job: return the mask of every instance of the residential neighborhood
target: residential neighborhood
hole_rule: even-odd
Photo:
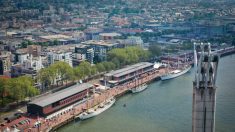
[[[29,107],[32,113],[36,114],[34,105],[38,103],[37,98],[44,97],[49,99],[53,103],[53,98],[48,96],[49,93],[58,98],[63,98],[53,92],[63,91],[70,94],[63,102],[63,108],[72,102],[73,99],[80,100],[85,99],[89,100],[93,98],[85,94],[95,93],[93,87],[99,84],[106,88],[106,85],[112,89],[105,92],[99,89],[99,101],[104,99],[102,93],[118,96],[138,85],[145,87],[145,83],[148,83],[156,78],[160,79],[163,74],[167,74],[181,66],[194,65],[196,45],[207,43],[213,52],[223,55],[232,54],[235,48],[235,0],[207,0],[203,1],[199,0],[0,0],[0,85],[2,86],[0,90],[0,114],[12,114],[19,108],[23,108],[26,113],[26,107],[30,101],[37,100]],[[66,110],[81,113],[85,108],[88,109],[88,105],[80,109],[66,108]],[[73,88],[77,95],[75,96],[67,91],[66,88]],[[89,83],[81,90],[76,89],[77,85]],[[44,104],[40,114],[55,118],[49,113],[43,114]],[[60,104],[54,104],[45,103],[56,107]],[[122,89],[114,90],[111,88],[121,87]],[[90,105],[97,105],[94,100]],[[159,64],[158,68],[154,68],[155,64]],[[63,109],[61,108],[55,108],[55,111]],[[137,80],[143,81],[140,83],[135,81]],[[109,99],[110,103],[115,100]],[[92,87],[88,84],[92,82]],[[74,96],[71,100],[70,95]]]

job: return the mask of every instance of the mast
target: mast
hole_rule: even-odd
[[[177,58],[177,69],[179,69],[179,55]]]
[[[195,76],[195,80],[197,83],[198,78],[197,80],[197,54],[196,47],[196,43],[194,43],[194,62]]]
[[[167,61],[168,59],[167,64],[168,62],[167,67],[167,73],[169,73],[169,51],[168,53],[168,57]]]
[[[177,69],[179,69],[179,54],[177,57]],[[178,47],[178,51],[179,53],[179,49]]]
[[[89,98],[88,100],[89,95],[88,88],[87,90],[87,94],[86,92],[87,100],[87,112],[89,108]]]
[[[104,76],[105,90],[106,90],[106,85],[107,81],[106,83],[106,77]]]

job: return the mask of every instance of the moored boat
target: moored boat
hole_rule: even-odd
[[[182,69],[180,69],[174,70],[166,74],[161,76],[161,80],[166,80],[170,79],[175,78],[182,75],[186,73],[191,69],[191,65],[188,65],[186,66]]]
[[[110,98],[106,101],[102,103],[96,108],[92,108],[84,112],[83,112],[76,117],[80,118],[82,120],[84,120],[90,118],[91,118],[98,115],[111,107],[115,102],[116,101],[115,98],[112,97]]]
[[[132,94],[133,93],[137,93],[142,91],[146,89],[147,88],[147,84],[146,83],[141,85],[140,85],[131,89]]]

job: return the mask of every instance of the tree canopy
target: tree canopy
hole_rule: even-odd
[[[114,63],[117,67],[122,66],[136,63],[141,61],[145,61],[149,58],[150,54],[149,52],[139,47],[133,46],[125,48],[123,48],[125,49],[121,48],[114,49],[108,52],[108,59],[109,61]]]
[[[46,68],[42,69],[38,72],[37,77],[38,81],[42,83],[43,88],[47,88],[52,85],[56,83],[58,86],[59,81],[63,83],[64,81],[73,80],[75,79],[73,68],[67,63],[66,62],[58,61]],[[60,78],[60,80],[56,80],[56,78]],[[58,82],[55,82],[56,81]]]
[[[0,78],[0,91],[1,99],[2,103],[0,104],[4,105],[6,103],[5,99],[7,98],[13,99],[11,100],[16,101],[18,102],[23,100],[27,97],[31,97],[36,95],[39,94],[38,88],[37,90],[33,85],[34,82],[33,79],[27,76],[20,76],[22,77],[14,78],[10,79]]]
[[[151,54],[151,55],[155,57],[156,56],[160,56],[162,51],[160,46],[156,45],[151,45],[149,46],[149,50]]]
[[[4,96],[5,98],[8,92],[9,94],[9,90],[7,86],[8,84],[8,80],[10,79],[4,78],[0,78],[0,91],[1,101],[1,105],[4,105]]]

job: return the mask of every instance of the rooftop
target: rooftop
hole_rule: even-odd
[[[148,62],[143,62],[139,63],[129,66],[125,68],[120,69],[115,71],[112,71],[104,75],[107,76],[112,76],[119,77],[133,72],[147,67],[152,66],[153,66],[153,64]]]
[[[117,42],[111,41],[97,40],[87,40],[89,41],[82,42],[82,44],[89,45],[93,45],[106,46],[113,46],[119,44]]]
[[[54,35],[40,36],[40,38],[41,38],[49,40],[63,39],[70,39],[71,37],[66,35],[60,34],[56,34],[58,35]]]
[[[35,104],[42,107],[46,106],[58,101],[66,98],[80,92],[92,87],[93,85],[86,83],[82,83],[84,84],[74,85],[72,86],[60,91],[54,93],[42,98],[38,99],[35,100],[29,103],[30,104]]]
[[[77,48],[85,48],[89,46],[87,45],[80,44],[75,47]]]
[[[108,36],[112,37],[121,36],[121,34],[117,33],[101,33],[98,35],[103,36]]]

